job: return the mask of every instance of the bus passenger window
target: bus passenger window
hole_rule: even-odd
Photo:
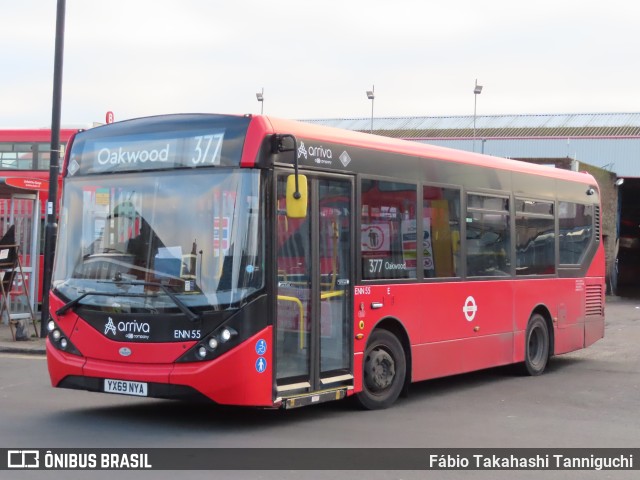
[[[455,189],[425,186],[423,190],[423,254],[424,278],[443,277],[454,277],[459,276],[460,222],[460,195],[459,190]]]
[[[383,279],[407,279],[416,278],[417,256],[417,237],[416,214],[417,193],[415,185],[364,179],[362,183],[361,241],[362,263],[362,275],[364,280]]]
[[[511,276],[510,246],[510,236],[508,206],[508,198],[491,197],[479,195],[468,195],[466,223],[466,246],[467,276]]]
[[[555,227],[553,203],[549,202],[516,199],[516,214],[515,218],[516,234],[516,275],[528,275],[551,274],[555,273]]]
[[[559,202],[559,264],[579,264],[587,250],[593,234],[594,212],[594,206],[565,202]]]

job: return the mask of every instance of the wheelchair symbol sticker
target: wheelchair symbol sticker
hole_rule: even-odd
[[[255,349],[256,353],[261,356],[265,354],[267,350],[267,344],[265,340],[264,339],[260,339],[256,342]]]

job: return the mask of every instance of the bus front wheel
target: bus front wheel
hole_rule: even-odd
[[[406,373],[406,361],[404,349],[396,336],[387,330],[377,328],[371,335],[364,355],[363,370],[363,390],[355,396],[361,406],[370,410],[386,408],[393,404],[400,394],[404,385]]]
[[[548,363],[550,347],[550,338],[547,324],[543,316],[536,313],[531,318],[527,327],[525,339],[525,354],[524,373],[533,376],[541,375],[544,371]]]

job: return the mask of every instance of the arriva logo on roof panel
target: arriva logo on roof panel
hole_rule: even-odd
[[[304,142],[300,142],[297,152],[298,159],[303,158],[306,160],[310,160],[317,165],[323,165],[332,166],[334,156],[332,148],[326,148],[322,145],[318,146],[312,146],[306,147]],[[343,151],[338,158],[343,167],[346,167],[351,161],[350,155],[345,151]]]

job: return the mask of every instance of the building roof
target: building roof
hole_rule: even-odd
[[[480,115],[475,118],[475,136],[473,115],[437,117],[399,117],[373,118],[373,133],[383,136],[410,140],[463,150],[476,151],[490,155],[517,159],[548,158],[569,158],[614,172],[619,176],[640,178],[640,113],[585,113],[579,114]],[[304,120],[309,123],[365,132],[371,132],[372,118],[365,118]]]
[[[475,117],[475,135],[474,131],[474,116],[416,117],[373,117],[373,133],[395,138],[415,139],[450,138],[603,138],[640,138],[640,113],[587,113],[585,114],[534,114],[512,115],[479,115]],[[302,120],[309,123],[325,125],[343,129],[367,132],[371,130],[372,118],[352,118],[350,119],[328,119]]]

